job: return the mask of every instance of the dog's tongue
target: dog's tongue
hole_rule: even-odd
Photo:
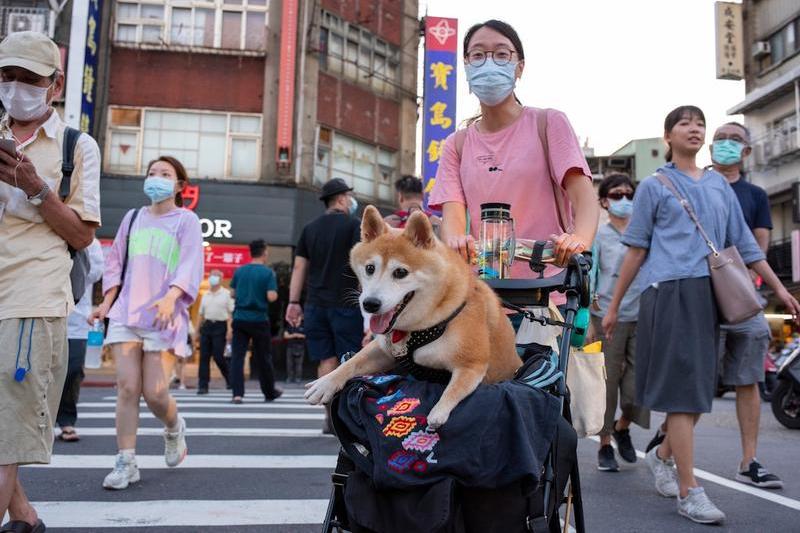
[[[378,334],[383,334],[390,325],[393,314],[391,311],[383,314],[373,314],[370,318],[370,328],[373,333]]]

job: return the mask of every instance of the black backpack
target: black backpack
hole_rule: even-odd
[[[74,168],[74,154],[78,139],[81,134],[79,130],[67,126],[64,130],[62,160],[62,177],[58,193],[63,203],[67,198],[71,190],[71,179]],[[77,304],[84,294],[86,287],[86,281],[90,268],[90,259],[86,249],[77,250],[69,246],[69,251],[73,264],[70,272],[73,300]]]

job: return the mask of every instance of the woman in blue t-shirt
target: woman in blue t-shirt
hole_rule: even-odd
[[[678,498],[678,513],[699,523],[719,523],[726,517],[708,498],[693,475],[694,427],[700,415],[711,411],[717,370],[716,341],[718,334],[718,317],[707,264],[708,247],[684,208],[674,194],[654,176],[649,176],[637,189],[630,223],[623,237],[623,243],[629,247],[620,270],[620,275],[603,323],[606,335],[611,336],[617,323],[620,304],[636,274],[644,290],[641,297],[637,330],[636,367],[636,403],[650,409],[667,413],[667,436],[661,444],[648,452],[646,462],[655,476],[656,490],[664,496]],[[746,224],[737,198],[721,174],[696,166],[696,156],[705,141],[705,119],[701,110],[693,106],[680,106],[668,114],[664,126],[664,138],[668,145],[667,164],[656,172],[666,176],[694,208],[702,225],[718,249],[735,244],[747,265],[762,277],[791,314],[800,314],[800,304],[785,288],[769,266]]]

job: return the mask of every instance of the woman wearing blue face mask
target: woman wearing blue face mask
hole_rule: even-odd
[[[630,437],[629,428],[632,422],[644,428],[649,428],[649,411],[635,404],[635,358],[636,330],[641,288],[634,284],[626,293],[620,307],[617,329],[612,340],[605,339],[602,329],[602,321],[612,297],[622,260],[628,248],[622,242],[622,236],[627,228],[633,209],[634,185],[628,174],[617,173],[606,176],[600,184],[598,192],[601,207],[608,211],[608,223],[599,228],[593,248],[594,263],[592,273],[593,302],[590,309],[592,318],[588,339],[602,341],[606,365],[606,408],[604,426],[600,433],[600,448],[598,454],[598,470],[616,472],[619,468],[611,442],[612,436],[616,442],[619,454],[625,462],[636,463],[636,453]],[[620,418],[615,420],[618,402],[621,410]]]
[[[187,452],[185,438],[186,424],[178,414],[176,402],[169,393],[166,373],[162,365],[162,352],[170,352],[179,358],[191,356],[186,341],[189,329],[188,307],[195,301],[203,274],[202,236],[199,219],[194,213],[183,208],[180,192],[189,180],[182,163],[171,157],[163,156],[149,164],[143,188],[150,201],[150,205],[130,211],[123,219],[107,258],[103,282],[104,300],[88,321],[110,319],[105,343],[110,346],[115,359],[117,375],[117,396],[116,421],[118,452],[113,470],[104,478],[103,487],[110,489],[124,489],[141,478],[134,458],[139,415],[139,400],[142,395],[153,414],[164,424],[165,460],[167,466],[174,467],[181,463]]]
[[[525,58],[521,40],[513,28],[505,22],[490,20],[470,28],[464,38],[464,66],[470,90],[480,101],[481,113],[464,128],[450,136],[444,145],[435,182],[429,201],[431,208],[441,208],[443,213],[441,235],[443,240],[467,258],[473,254],[473,244],[480,228],[480,204],[498,202],[511,204],[517,237],[541,240],[553,239],[556,243],[555,264],[563,266],[571,255],[586,250],[591,246],[597,227],[599,211],[589,169],[577,138],[566,116],[559,111],[522,106],[513,91],[525,68]],[[511,277],[522,278],[536,276],[523,261],[511,267]],[[559,270],[549,266],[544,275],[552,276]],[[562,210],[557,206],[561,199],[564,204]]]

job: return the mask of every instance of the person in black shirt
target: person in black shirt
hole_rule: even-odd
[[[304,322],[308,355],[311,360],[318,362],[318,376],[322,377],[336,369],[339,356],[347,352],[360,350],[364,333],[363,320],[356,296],[358,292],[358,280],[349,265],[349,254],[351,249],[360,239],[360,221],[354,216],[358,204],[352,194],[352,189],[341,178],[334,178],[323,186],[320,198],[325,204],[326,212],[303,228],[296,250],[290,286],[290,301],[286,313],[286,321],[295,328]],[[300,296],[305,286],[306,298],[304,308],[300,307]]]
[[[756,451],[761,405],[757,382],[764,380],[764,358],[769,348],[770,330],[763,313],[738,325],[721,325],[720,350],[722,366],[721,379],[723,384],[736,386],[737,415],[741,436],[743,456],[735,477],[738,481],[764,488],[782,488],[783,483],[776,475],[768,472],[756,459]],[[763,189],[746,181],[743,171],[743,161],[751,152],[749,132],[745,126],[734,122],[723,125],[715,132],[711,149],[713,168],[724,175],[737,196],[747,223],[761,249],[766,253],[772,227],[768,197]]]

